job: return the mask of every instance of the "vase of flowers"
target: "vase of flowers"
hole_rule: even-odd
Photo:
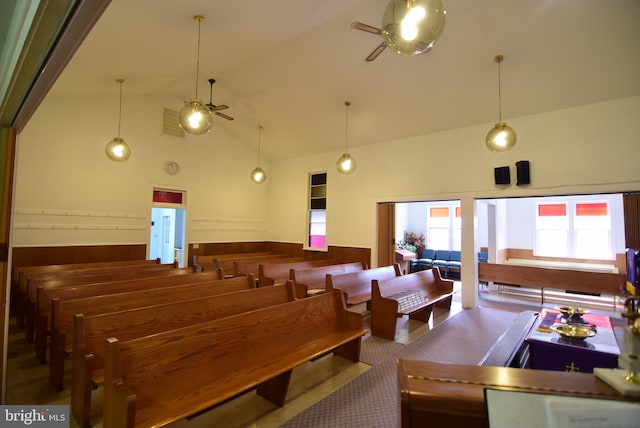
[[[402,244],[403,248],[416,253],[417,257],[419,258],[425,246],[425,238],[424,234],[418,234],[413,232],[405,231],[404,240]]]

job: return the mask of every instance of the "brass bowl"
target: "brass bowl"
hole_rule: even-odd
[[[581,316],[581,315],[589,313],[589,310],[578,307],[564,306],[558,306],[560,307],[555,307],[555,309],[561,312],[564,318],[568,318],[572,316]]]
[[[551,330],[555,332],[564,338],[574,340],[583,340],[587,338],[592,337],[596,335],[595,331],[589,328],[572,325],[551,325]]]

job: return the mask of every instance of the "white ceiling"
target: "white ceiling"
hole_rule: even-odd
[[[387,0],[245,0],[241,1],[163,0],[113,0],[50,92],[53,96],[118,95],[117,78],[125,78],[124,96],[142,94],[174,96],[186,100],[194,97],[198,25],[192,16],[202,14],[199,96],[209,102],[209,78],[215,78],[213,103],[231,106],[224,112],[236,119],[229,122],[215,115],[213,134],[219,126],[252,148],[257,148],[258,124],[263,125],[262,144],[263,156],[271,160],[345,149],[345,100],[350,100],[348,141],[350,148],[389,140],[498,121],[498,69],[493,57],[499,53],[506,57],[501,66],[503,118],[512,123],[516,117],[640,94],[640,0],[443,0],[448,14],[444,32],[431,53],[413,57],[399,55],[387,49],[372,63],[363,59],[382,41],[380,36],[351,29],[350,24],[357,20],[380,28]],[[479,144],[483,144],[484,135],[478,135]]]

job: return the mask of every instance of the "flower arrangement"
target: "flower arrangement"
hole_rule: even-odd
[[[409,232],[405,231],[404,238],[404,242],[402,243],[402,247],[410,251],[415,252],[419,249],[424,248],[425,244],[425,237],[423,233],[419,235],[413,232]]]

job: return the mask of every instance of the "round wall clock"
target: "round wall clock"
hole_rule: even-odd
[[[173,161],[166,161],[164,165],[164,169],[167,174],[171,175],[175,175],[179,173],[180,167],[178,163]]]

